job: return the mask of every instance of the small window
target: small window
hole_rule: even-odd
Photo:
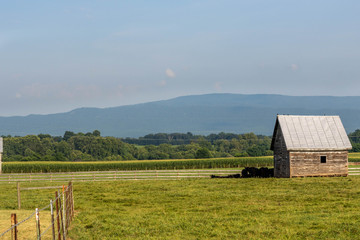
[[[322,156],[320,157],[321,163],[326,163],[326,156]]]

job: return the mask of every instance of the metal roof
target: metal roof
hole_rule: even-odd
[[[352,147],[343,125],[339,116],[309,116],[287,115],[278,115],[275,127],[271,148],[273,149],[273,144],[275,139],[276,129],[280,126],[283,134],[286,146],[288,150],[307,150],[311,151],[324,150],[350,150]]]

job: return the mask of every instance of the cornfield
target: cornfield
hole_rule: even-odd
[[[360,153],[349,153],[349,157],[348,161],[351,162],[360,162]]]
[[[100,171],[123,170],[155,170],[178,169],[200,169],[223,168],[246,167],[264,167],[273,165],[273,158],[268,156],[269,157],[251,157],[231,158],[184,160],[147,160],[125,161],[88,162],[7,162],[3,163],[3,173],[20,173],[57,172],[65,172],[88,171]]]

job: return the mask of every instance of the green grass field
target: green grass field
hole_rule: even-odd
[[[69,233],[71,239],[360,239],[360,231],[358,225],[360,218],[360,177],[355,177],[337,178],[257,179],[200,179],[165,181],[123,181],[74,183],[75,205],[77,214]],[[38,205],[47,205],[49,198],[53,196],[53,190],[24,191],[22,205],[25,210],[32,210]],[[8,210],[16,208],[16,184],[1,184],[0,189],[0,210]],[[44,183],[30,184],[32,186],[47,186],[52,184]],[[24,187],[31,186],[28,182]]]
[[[7,229],[11,226],[10,217],[13,212],[17,215],[17,219],[21,220],[26,218],[32,214],[35,210],[0,210],[0,233]],[[18,239],[24,240],[27,239],[36,239],[36,230],[34,227],[35,217],[32,217],[31,219],[25,222],[18,227]],[[41,212],[41,225],[46,228],[50,225],[51,221],[51,216],[49,211]],[[11,240],[11,233],[7,233],[7,234],[0,239],[2,240]],[[43,239],[51,239],[51,231],[49,231],[44,234]]]

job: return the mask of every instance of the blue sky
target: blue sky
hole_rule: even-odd
[[[260,93],[294,95],[331,95],[340,96],[359,95],[360,83],[360,22],[360,1],[342,1],[324,0],[312,1],[270,0],[172,1],[113,1],[109,0],[95,1],[35,1],[1,1],[0,16],[0,46],[1,116],[54,113],[67,111],[80,107],[110,107],[166,99],[184,95],[212,93]]]

